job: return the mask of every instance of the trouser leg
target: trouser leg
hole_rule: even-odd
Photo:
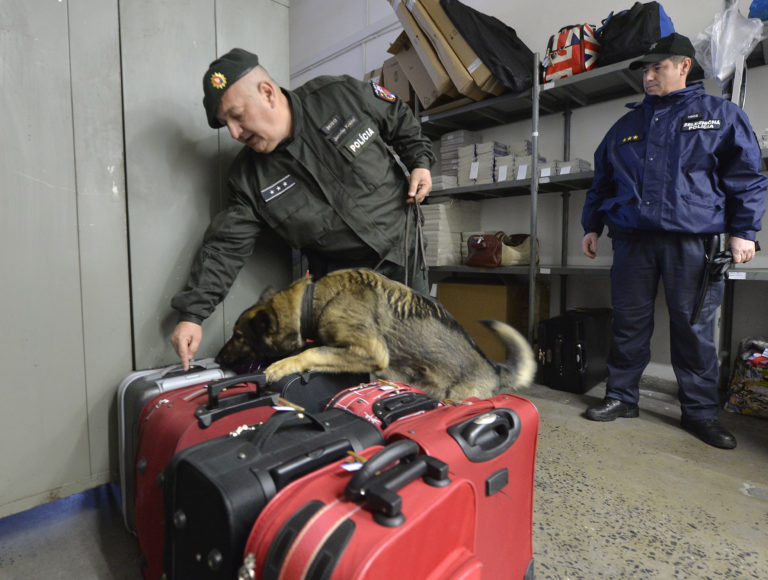
[[[704,299],[698,320],[694,325],[690,324],[691,315],[694,310],[706,264],[705,259],[705,246],[699,236],[668,236],[662,267],[662,276],[669,313],[671,361],[679,385],[678,396],[684,416],[697,419],[716,418],[719,406],[718,383],[719,379],[717,351],[714,340],[715,312],[723,299],[724,281],[711,282]]]
[[[607,364],[608,374],[606,396],[636,405],[639,399],[639,380],[650,359],[650,341],[654,324],[654,305],[658,286],[659,276],[654,244],[650,241],[616,239],[613,244],[614,254],[611,272],[611,296],[613,311],[612,339]]]

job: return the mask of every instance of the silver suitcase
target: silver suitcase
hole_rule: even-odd
[[[129,531],[134,532],[133,509],[135,494],[135,462],[138,428],[137,423],[139,415],[143,407],[158,394],[201,383],[205,383],[233,376],[233,372],[220,368],[212,357],[193,362],[189,370],[185,372],[180,363],[161,368],[135,371],[129,374],[118,387],[117,399],[119,454],[119,470],[122,508],[125,525]]]

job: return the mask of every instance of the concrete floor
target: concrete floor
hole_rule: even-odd
[[[583,418],[585,408],[603,397],[603,384],[580,396],[535,386],[522,393],[536,404],[541,416],[535,496],[534,549],[536,580],[652,578],[657,579],[768,579],[768,420],[722,412],[721,421],[737,435],[738,447],[730,452],[707,446],[678,427],[679,411],[672,384],[656,381],[643,382],[640,418],[598,424]],[[0,579],[141,579],[135,540],[123,527],[116,486],[107,486],[0,520]]]

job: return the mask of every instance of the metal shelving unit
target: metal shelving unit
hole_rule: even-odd
[[[529,276],[529,305],[528,338],[533,341],[534,320],[535,284],[537,276],[557,275],[561,278],[560,309],[565,310],[566,276],[572,275],[605,276],[610,272],[610,267],[592,266],[568,266],[565,242],[568,238],[568,207],[570,192],[587,189],[592,184],[593,172],[539,178],[537,174],[539,115],[561,113],[565,116],[564,131],[564,160],[570,159],[570,117],[574,109],[633,95],[643,98],[642,72],[628,69],[632,59],[606,66],[565,78],[540,84],[539,55],[535,53],[533,67],[533,87],[528,91],[516,94],[507,94],[450,108],[445,106],[429,111],[415,111],[421,122],[424,133],[434,139],[445,133],[459,129],[481,130],[530,118],[532,123],[533,160],[530,179],[448,189],[431,192],[431,198],[436,199],[446,197],[465,200],[479,200],[526,195],[530,196],[531,218],[530,235],[535,238],[537,234],[538,193],[560,193],[563,197],[563,211],[561,264],[548,266],[535,263],[532,248],[531,265],[526,267],[505,267],[490,269],[461,266],[434,267],[430,269],[437,280],[451,275],[514,276]],[[729,274],[729,280],[768,280],[768,269],[733,268]],[[768,43],[762,42],[746,60],[748,69],[768,64]],[[701,68],[695,65],[689,77],[692,82],[704,77]],[[764,168],[768,169],[768,150],[763,149]]]

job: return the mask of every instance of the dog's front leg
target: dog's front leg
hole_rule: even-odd
[[[310,348],[296,355],[277,361],[269,366],[265,371],[267,382],[272,383],[290,374],[306,372],[312,370],[331,373],[352,372],[364,372],[375,373],[386,369],[389,365],[389,359],[385,344],[376,342],[371,344],[342,347],[322,346]]]

